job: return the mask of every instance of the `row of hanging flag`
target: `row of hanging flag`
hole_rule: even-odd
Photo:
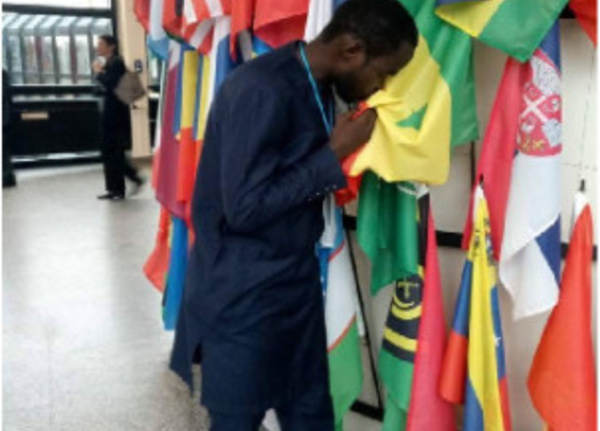
[[[394,290],[379,357],[379,371],[388,394],[383,430],[456,430],[452,403],[465,405],[464,430],[511,430],[511,424],[498,297],[499,284],[513,296],[515,319],[554,309],[533,364],[529,387],[536,408],[551,431],[595,429],[595,385],[590,312],[592,226],[589,207],[580,204],[561,286],[560,277],[560,156],[562,148],[561,85],[558,17],[568,0],[398,0],[413,15],[421,34],[413,61],[363,105],[377,109],[378,119],[371,141],[342,163],[350,187],[327,199],[324,206],[325,231],[318,246],[324,294],[332,393],[337,429],[342,429],[342,419],[363,388],[360,338],[364,330],[356,294],[356,285],[340,207],[358,196],[357,240],[372,263],[371,289],[373,294],[393,283]],[[183,291],[188,249],[194,238],[190,221],[192,192],[210,103],[221,82],[236,65],[297,39],[312,40],[326,24],[341,0],[135,0],[135,13],[147,31],[149,48],[164,61],[152,180],[161,209],[156,245],[143,270],[163,296],[163,317],[166,330],[175,328]],[[446,337],[435,232],[426,185],[442,184],[447,179],[452,148],[479,138],[471,53],[473,37],[509,54],[484,139],[463,244],[468,251],[451,334]],[[570,5],[588,35],[596,43],[596,6],[593,0],[571,0]],[[578,367],[567,363],[575,357]]]
[[[417,255],[407,244],[431,247],[429,241],[415,240],[415,201],[405,183],[391,183],[383,173],[374,169],[364,175],[359,195],[358,241],[372,262],[372,294],[392,282],[396,283],[379,358],[379,372],[388,393],[383,430],[457,430],[452,404],[464,404],[463,429],[468,431],[511,430],[512,426],[498,294],[499,282],[513,297],[513,317],[518,319],[553,310],[532,364],[528,385],[533,403],[549,431],[597,429],[595,373],[591,329],[591,264],[593,239],[590,208],[579,201],[567,262],[560,284],[560,156],[562,148],[562,111],[559,26],[557,20],[567,1],[462,1],[402,2],[416,19],[422,38],[414,60],[404,72],[416,67],[425,48],[441,57],[440,71],[460,55],[461,46],[470,62],[470,38],[462,46],[457,36],[450,51],[440,52],[431,28],[453,26],[509,55],[484,139],[464,235],[464,248],[468,250],[451,333],[446,342],[444,325],[435,319],[443,315],[439,283],[426,275],[431,270],[427,252]],[[468,69],[468,85],[452,85],[452,78],[448,78],[452,107],[448,130],[468,131],[475,115],[469,108],[462,108],[456,95],[472,98],[472,71]],[[571,3],[589,37],[596,43],[595,1]],[[423,122],[414,132],[425,134]],[[436,125],[449,123],[437,120]],[[452,38],[446,34],[442,41]]]
[[[329,20],[336,5],[332,2],[291,2],[284,4],[275,1],[251,2],[171,2],[167,0],[142,0],[135,3],[136,15],[148,32],[148,45],[154,54],[165,61],[154,149],[153,184],[161,209],[156,245],[144,268],[145,273],[156,288],[163,293],[163,320],[166,330],[175,329],[183,294],[188,249],[194,238],[191,223],[191,200],[197,165],[200,157],[208,109],[215,93],[223,80],[238,64],[297,39],[313,39]],[[364,329],[356,295],[356,285],[340,208],[336,207],[333,198],[323,207],[327,225],[319,248],[321,257],[331,384],[337,427],[341,429],[343,417],[363,389],[360,342]],[[251,37],[248,22],[254,23]]]

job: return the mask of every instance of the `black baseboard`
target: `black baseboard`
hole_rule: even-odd
[[[100,152],[74,153],[49,154],[45,155],[25,156],[13,157],[12,162],[15,169],[27,169],[45,167],[56,167],[92,164],[100,163],[102,160]]]

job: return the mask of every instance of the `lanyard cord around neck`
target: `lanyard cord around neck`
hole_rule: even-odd
[[[304,44],[300,44],[300,52],[302,60],[314,93],[314,96],[320,110],[324,125],[328,134],[331,135],[333,127],[333,112],[332,114],[333,107],[330,111],[329,119],[326,113],[325,108],[317,85],[311,70],[305,51]]]

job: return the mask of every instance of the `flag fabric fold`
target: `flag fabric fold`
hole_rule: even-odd
[[[171,41],[167,73],[166,84],[164,91],[163,111],[160,148],[157,153],[158,163],[156,186],[156,198],[163,207],[171,214],[181,219],[185,218],[186,209],[184,203],[177,200],[177,171],[179,160],[179,137],[181,122],[181,106],[183,82],[183,71],[182,62],[186,59],[181,45],[175,41]]]
[[[508,0],[437,0],[437,15],[472,36],[491,46],[503,51],[521,62],[528,60],[543,40],[556,21],[569,0],[524,0],[520,1]]]
[[[577,193],[575,200],[573,227],[561,284],[560,298],[548,321],[533,360],[528,382],[528,387],[534,406],[550,431],[565,431],[569,430],[592,431],[597,430],[597,396],[594,351],[592,339],[592,275],[593,225],[590,205],[583,193]]]
[[[147,41],[149,47],[153,54],[163,61],[168,60],[169,40],[167,34],[163,28],[162,23],[164,8],[164,4],[165,0],[150,0],[150,17],[149,28],[147,29],[148,35]]]
[[[159,292],[164,292],[168,273],[170,254],[170,237],[171,225],[169,213],[163,208],[161,209],[157,233],[155,243],[155,247],[145,264],[143,269],[145,274],[148,279]]]
[[[324,206],[325,229],[319,244],[323,288],[325,303],[325,316],[327,336],[330,383],[330,390],[334,408],[335,425],[338,431],[342,430],[344,416],[362,391],[363,378],[359,326],[360,317],[356,290],[357,286],[351,263],[346,234],[343,225],[341,209],[335,205],[333,195],[326,199]]]
[[[526,82],[527,68],[510,57],[506,64],[504,71],[492,108],[490,120],[486,130],[478,163],[476,177],[478,182],[484,182],[490,215],[491,235],[495,259],[499,260],[505,225],[506,210],[510,188],[513,163],[516,147],[516,139],[519,129],[519,118],[522,101],[523,82]],[[467,217],[465,224],[462,247],[466,250],[470,244],[473,225],[472,217]],[[471,200],[469,214],[473,211],[473,192]]]
[[[597,45],[597,11],[598,5],[596,0],[570,0],[569,6],[575,14],[576,17],[579,23],[588,36],[592,41],[594,45]]]
[[[183,30],[184,30],[183,22],[184,2],[186,0],[164,0],[163,7],[162,26],[165,32],[173,39],[180,41],[184,40]]]
[[[209,8],[209,2],[202,0],[183,0],[182,23],[182,39],[190,46],[199,52],[205,54],[209,52],[212,44],[213,29],[212,12]],[[210,4],[216,4],[219,8],[220,2],[210,2]]]
[[[135,0],[134,5],[134,13],[137,19],[143,27],[147,34],[147,38],[148,46],[152,53],[162,60],[166,60],[168,56],[168,38],[166,33],[162,26],[164,0]]]
[[[478,135],[474,83],[471,57],[472,49],[470,38],[459,30],[441,20],[434,13],[436,0],[400,0],[415,20],[420,33],[417,49],[411,62],[395,76],[388,80],[383,90],[373,95],[367,102],[368,106],[377,110],[378,117],[374,131],[369,143],[357,152],[355,159],[346,171],[347,175],[355,177],[370,169],[387,182],[418,181],[430,184],[441,184],[447,180],[451,148],[474,140]]]
[[[150,30],[151,0],[134,0],[134,13],[137,19],[140,23],[146,32],[149,32]]]
[[[456,429],[452,405],[441,398],[438,391],[446,335],[434,223],[429,206],[429,195],[425,187],[415,187],[406,183],[404,192],[412,202],[412,222],[415,226],[413,240],[404,242],[404,247],[416,249],[417,261],[407,262],[407,267],[412,266],[408,275],[397,280],[384,331],[384,336],[379,359],[379,370],[388,394],[386,402],[383,431],[414,431],[427,430],[452,431]]]
[[[232,0],[231,5],[231,29],[230,52],[231,57],[235,60],[237,60],[238,45],[245,39],[251,41],[251,34],[253,22],[256,0]]]
[[[415,244],[417,236],[415,220],[416,202],[413,196],[412,186],[408,183],[389,184],[385,182],[371,172],[366,172],[363,178],[359,196],[357,222],[357,236],[358,242],[372,264],[371,279],[371,291],[374,296],[378,291],[396,280],[414,273],[418,260],[418,255],[415,247],[407,247],[406,244]]]
[[[179,147],[177,170],[172,174],[176,174],[177,182],[175,193],[177,201],[185,204],[189,204],[193,190],[193,174],[196,168],[196,141],[194,133],[196,116],[195,115],[197,103],[196,99],[198,95],[198,80],[202,78],[198,73],[202,70],[201,59],[195,51],[189,50],[184,53],[183,72],[183,80],[182,97],[181,101],[182,107]]]
[[[306,29],[306,22],[309,4],[309,0],[288,0],[284,1],[274,0],[256,0],[254,22],[254,32],[257,37],[273,49],[284,45],[292,41],[302,39]]]
[[[307,43],[313,41],[321,32],[329,22],[333,15],[334,5],[332,0],[310,0],[308,8],[307,16],[304,34],[304,39]]]
[[[165,330],[174,330],[176,327],[183,296],[188,255],[188,232],[186,224],[184,220],[174,217],[172,220],[173,225],[172,229],[171,253],[169,261],[169,267],[166,287],[163,300],[163,319]]]
[[[546,38],[527,64],[519,66],[526,69],[521,89],[522,98],[519,114],[519,127],[516,139],[516,149],[513,161],[511,182],[506,211],[505,224],[500,255],[499,270],[500,281],[513,298],[513,315],[516,320],[549,310],[557,303],[561,256],[560,241],[560,179],[562,143],[562,111],[559,26],[557,21]]]
[[[509,57],[495,100],[477,168],[477,179],[484,184],[490,211],[491,235],[495,259],[499,261],[499,276],[503,286],[509,291],[514,301],[513,316],[517,319],[548,310],[555,304],[558,293],[558,278],[560,266],[560,195],[560,170],[562,146],[562,109],[559,41],[559,28],[557,22],[528,62],[521,63]],[[473,221],[467,218],[463,238],[463,248],[468,248],[472,234]],[[469,209],[473,211],[473,199]]]

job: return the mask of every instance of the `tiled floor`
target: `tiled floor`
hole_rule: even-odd
[[[148,188],[139,196],[123,202],[97,201],[94,196],[102,191],[101,167],[95,166],[37,170],[18,172],[18,188],[3,190],[3,406],[5,431],[199,431],[207,429],[207,414],[189,395],[187,388],[166,369],[173,335],[162,330],[160,316],[160,296],[144,278],[141,268],[153,245],[159,209]],[[345,431],[375,431],[380,425],[349,413]]]

